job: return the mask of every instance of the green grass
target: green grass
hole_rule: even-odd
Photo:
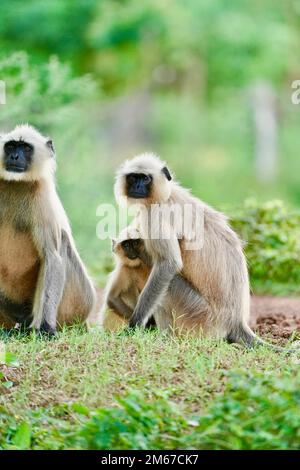
[[[63,330],[55,340],[46,341],[33,334],[28,337],[17,334],[13,336],[0,335],[9,353],[2,361],[0,380],[0,448],[64,449],[68,448],[121,449],[205,448],[210,449],[300,448],[300,375],[298,359],[259,348],[255,351],[248,351],[224,343],[194,338],[176,338],[155,332],[138,331],[131,335],[97,332],[88,333],[78,327]]]

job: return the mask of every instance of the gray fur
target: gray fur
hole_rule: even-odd
[[[139,291],[138,286],[144,286],[146,282],[153,265],[153,260],[149,254],[145,249],[145,243],[140,239],[137,245],[127,245],[127,249],[123,246],[123,242],[137,239],[138,234],[135,229],[132,234],[128,226],[119,236],[119,241],[114,240],[113,249],[116,257],[117,265],[107,285],[106,292],[106,298],[103,311],[105,311],[105,304],[114,312],[128,321],[131,317],[139,297]],[[153,322],[153,316],[157,325],[161,329],[170,329],[173,325],[172,308],[180,309],[183,314],[187,314],[191,313],[191,309],[198,310],[205,301],[199,293],[188,281],[178,274],[172,277],[177,268],[171,267],[170,272],[171,279],[166,296],[160,304],[161,289],[159,284],[155,284],[158,294],[157,304],[159,308],[153,308],[153,313],[145,323],[146,326]],[[134,255],[134,260],[128,257]]]
[[[46,253],[40,271],[42,287],[40,291],[42,308],[40,330],[45,330],[48,332],[56,332],[57,312],[62,296],[65,282],[65,269],[63,260],[57,253],[53,253]]]
[[[176,272],[176,268],[168,261],[154,264],[153,268],[146,284],[141,294],[140,295],[132,317],[130,318],[129,326],[144,325],[146,324],[150,317],[156,310],[156,306],[162,302],[163,298],[166,293],[170,283]]]

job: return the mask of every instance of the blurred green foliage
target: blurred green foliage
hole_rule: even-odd
[[[135,0],[53,0],[37,1],[3,0],[1,4],[0,27],[0,80],[5,80],[7,88],[7,104],[0,107],[0,128],[5,131],[20,122],[28,121],[53,137],[58,155],[58,189],[71,221],[77,243],[82,256],[103,283],[110,260],[110,244],[96,239],[96,207],[103,202],[113,202],[113,176],[119,162],[139,151],[153,150],[166,159],[179,180],[197,196],[228,213],[233,213],[243,200],[254,196],[259,202],[280,197],[289,207],[300,206],[300,188],[298,146],[300,114],[290,100],[292,80],[300,77],[300,68],[297,49],[300,37],[300,9],[298,0],[255,0],[251,2],[218,0],[146,0],[142,2]],[[269,184],[259,181],[254,166],[255,136],[253,123],[252,88],[259,80],[267,80],[277,92],[278,130],[278,152],[277,175]],[[269,238],[257,235],[261,214],[258,209],[256,223],[250,218],[247,239],[255,235],[256,253],[250,242],[247,248],[252,279],[266,279],[268,274],[284,283],[290,266],[286,258],[297,245],[269,247]],[[298,283],[299,276],[296,263],[290,274]],[[261,267],[258,260],[264,242],[265,250]],[[274,249],[281,251],[275,263]],[[277,230],[286,233],[285,226],[279,225]]]
[[[232,223],[234,227],[238,232],[246,243],[245,249],[249,266],[252,285],[257,286],[266,291],[271,288],[269,280],[280,290],[285,285],[285,289],[291,288],[294,283],[294,290],[300,291],[300,239],[299,235],[300,219],[300,212],[288,210],[281,201],[273,201],[260,205],[254,200],[248,200],[240,211],[233,216]]]
[[[186,85],[198,93],[199,87],[213,93],[220,88],[235,88],[250,82],[259,75],[269,78],[280,86],[287,74],[297,67],[297,51],[299,36],[300,10],[298,0],[270,0],[246,2],[239,0],[228,1],[224,0],[163,0],[145,0],[141,2],[134,0],[59,0],[39,2],[35,0],[24,2],[20,0],[1,0],[0,34],[4,49],[13,52],[19,43],[39,61],[47,60],[48,56],[54,53],[65,59],[71,60],[80,72],[94,71],[108,92],[121,92],[125,89],[148,85],[154,82],[180,88]]]
[[[35,65],[26,52],[15,52],[7,56],[0,58],[0,76],[7,84],[7,98],[9,106],[5,107],[5,113],[0,114],[0,124],[2,128],[14,126],[16,122],[29,122],[42,130],[46,130],[70,126],[74,127],[74,115],[78,107],[82,108],[88,101],[95,97],[96,85],[90,76],[75,77],[68,65],[63,64],[54,56],[47,61],[40,65]]]

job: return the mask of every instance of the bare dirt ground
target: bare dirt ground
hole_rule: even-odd
[[[257,333],[263,336],[268,336],[279,341],[281,340],[290,338],[292,334],[300,335],[300,298],[299,298],[264,296],[252,296],[251,301],[251,325]]]

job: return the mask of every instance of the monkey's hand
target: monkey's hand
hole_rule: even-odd
[[[142,327],[143,325],[143,321],[140,319],[136,319],[133,317],[132,317],[129,322],[128,325],[128,329],[131,331],[137,328],[138,327]]]
[[[47,321],[43,321],[38,331],[41,333],[46,335],[50,337],[56,335],[56,328],[48,324]]]

